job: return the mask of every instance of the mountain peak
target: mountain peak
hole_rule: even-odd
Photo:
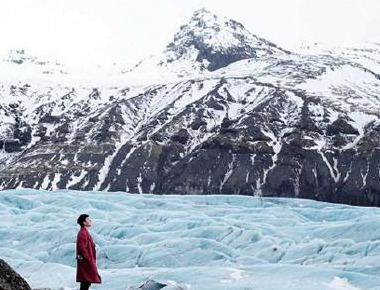
[[[214,14],[208,10],[207,10],[203,8],[195,11],[194,12],[192,15],[190,22],[195,22],[205,24],[215,22],[218,20],[218,17]]]
[[[200,9],[194,11],[193,13],[193,17],[200,18],[204,18],[205,14],[206,15],[214,17],[218,17],[217,16],[208,10],[204,8],[200,8]]]
[[[189,25],[194,27],[195,26],[199,28],[219,28],[219,29],[225,26],[230,27],[234,30],[240,29],[245,30],[244,26],[240,23],[234,20],[226,18],[223,18],[219,17],[210,11],[204,8],[195,11],[194,12],[188,24]]]
[[[201,63],[208,71],[213,71],[226,66],[231,63],[242,59],[255,58],[276,53],[284,53],[285,51],[280,49],[275,45],[263,39],[257,37],[244,28],[244,26],[238,22],[233,20],[219,17],[205,9],[199,9],[194,12],[190,20],[186,25],[181,25],[180,30],[175,35],[173,41],[166,47],[167,61],[170,62],[181,59],[189,59]]]

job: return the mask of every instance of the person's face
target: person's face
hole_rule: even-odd
[[[83,223],[85,227],[91,227],[92,223],[92,219],[91,221],[90,217],[87,217],[84,222],[85,223]]]

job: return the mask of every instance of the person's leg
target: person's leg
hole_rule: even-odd
[[[81,282],[80,286],[80,290],[89,290],[91,283],[87,282]]]

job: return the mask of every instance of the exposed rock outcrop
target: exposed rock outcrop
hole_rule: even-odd
[[[25,280],[7,264],[4,260],[0,259],[0,290],[31,290],[31,288]]]

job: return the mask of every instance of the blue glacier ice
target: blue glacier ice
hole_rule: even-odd
[[[288,289],[350,289],[380,289],[380,209],[357,207],[296,199],[264,198],[225,195],[209,196],[169,196],[135,195],[120,193],[63,191],[51,192],[22,189],[0,192],[0,256],[25,278],[33,288],[77,289],[78,285],[75,281],[75,241],[78,228],[76,221],[79,214],[87,212],[93,219],[92,235],[97,246],[98,264],[104,283],[91,289],[132,289],[150,279],[170,285],[161,289],[217,290]]]

